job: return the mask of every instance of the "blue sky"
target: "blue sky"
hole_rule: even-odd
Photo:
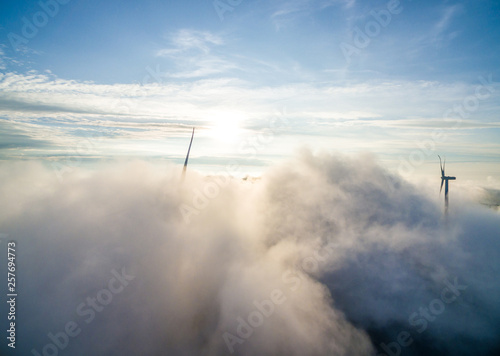
[[[182,163],[192,126],[198,127],[191,155],[193,168],[206,172],[224,170],[229,162],[238,162],[242,173],[258,174],[268,166],[287,157],[304,144],[312,149],[347,153],[372,152],[390,169],[406,176],[435,174],[437,153],[447,156],[455,175],[479,185],[500,186],[500,94],[498,61],[500,52],[500,3],[496,1],[414,1],[308,0],[274,1],[227,0],[215,1],[60,1],[2,1],[0,12],[0,159],[41,159],[47,162],[92,162],[120,157],[137,157]]]

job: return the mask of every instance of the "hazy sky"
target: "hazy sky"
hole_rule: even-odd
[[[361,151],[374,152],[387,167],[405,176],[439,174],[436,154],[448,157],[448,173],[479,185],[500,186],[500,93],[498,60],[500,51],[500,4],[496,1],[414,1],[310,0],[265,1],[235,0],[205,1],[45,1],[1,1],[0,10],[0,159],[43,159],[67,165],[110,158],[135,156],[182,162],[192,126],[198,127],[191,155],[192,168],[206,172],[223,170],[231,162],[237,162],[244,172],[257,174],[270,164],[288,156],[302,144],[317,150],[348,153]]]

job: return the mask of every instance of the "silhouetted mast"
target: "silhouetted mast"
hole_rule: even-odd
[[[191,146],[193,141],[195,128],[193,127],[192,135],[191,138],[187,154],[184,164],[182,176],[182,179],[184,179],[186,172],[188,162]]]
[[[445,176],[445,162],[446,164],[445,160],[443,165],[441,159],[441,158],[438,154],[439,160],[440,158],[441,178],[441,182],[440,193],[441,193],[443,185],[444,182],[445,184],[445,214],[449,213],[448,212],[448,202],[449,180],[455,180],[456,178],[457,177]]]

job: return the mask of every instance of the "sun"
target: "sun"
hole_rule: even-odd
[[[233,142],[238,140],[242,132],[241,123],[245,120],[245,116],[240,112],[234,112],[222,111],[213,114],[210,120],[211,124],[209,128],[208,135],[214,139],[218,141],[228,142]]]

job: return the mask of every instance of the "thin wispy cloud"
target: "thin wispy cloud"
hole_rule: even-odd
[[[209,32],[185,29],[183,29],[167,37],[171,45],[171,48],[163,49],[157,52],[157,56],[170,56],[177,55],[190,50],[197,50],[202,52],[208,54],[213,46],[219,46],[225,44],[221,37]]]
[[[446,47],[449,43],[457,38],[463,30],[456,23],[458,16],[464,12],[464,7],[456,3],[455,5],[445,6],[437,6],[431,11],[431,16],[434,20],[434,23],[429,25],[427,29],[422,29],[421,33],[420,33],[411,40],[411,51],[414,56],[420,55],[430,48],[439,48]]]
[[[333,6],[341,6],[346,9],[352,8],[355,4],[356,0],[324,0],[320,1],[308,0],[293,0],[291,1],[281,1],[276,5],[270,17],[277,31],[289,26],[294,26],[298,24],[300,19],[308,18],[312,18],[314,14]]]
[[[234,108],[247,106],[249,113],[268,103],[289,98],[295,101],[291,106],[310,114],[316,111],[321,118],[330,113],[332,118],[339,112],[349,112],[351,117],[356,118],[351,113],[359,113],[361,119],[369,112],[373,117],[390,116],[395,117],[419,115],[434,118],[475,90],[475,85],[470,86],[460,82],[446,85],[436,82],[385,82],[352,85],[329,83],[322,83],[317,85],[291,84],[272,87],[259,87],[235,78],[198,80],[190,83],[170,83],[142,85],[133,84],[107,85],[61,79],[47,74],[38,74],[22,75],[8,72],[0,77],[1,98],[6,104],[3,108],[4,114],[8,112],[15,116],[14,111],[24,104],[31,111],[57,111],[58,106],[62,112],[68,112],[98,114],[163,115],[164,103],[169,103],[171,115],[182,115],[176,109],[185,109],[190,105],[194,114],[198,103],[214,106],[223,98]],[[128,113],[123,111],[117,100],[130,104]],[[491,95],[497,95],[494,82]],[[362,95],[365,101],[361,102],[356,99]],[[426,97],[432,92],[432,100]],[[357,110],[352,110],[355,102]],[[305,111],[307,107],[315,109]]]
[[[170,70],[162,74],[167,78],[202,78],[211,76],[228,74],[232,70],[237,69],[238,65],[226,58],[218,49],[224,46],[225,42],[221,37],[212,33],[183,29],[169,36],[169,47],[157,51],[157,56],[168,58],[175,69],[174,71]]]
[[[443,10],[439,11],[442,13],[441,17],[434,26],[430,34],[430,38],[433,44],[437,45],[441,45],[456,38],[462,30],[457,29],[453,30],[453,22],[458,15],[463,12],[463,7],[457,4],[455,5],[447,6]]]
[[[6,68],[5,58],[5,54],[4,49],[5,45],[0,45],[0,70],[5,70]]]
[[[448,6],[443,9],[442,12],[442,16],[434,27],[435,29],[435,35],[439,35],[450,27],[453,19],[458,13],[462,12],[463,8],[461,5],[451,5],[453,6]]]

